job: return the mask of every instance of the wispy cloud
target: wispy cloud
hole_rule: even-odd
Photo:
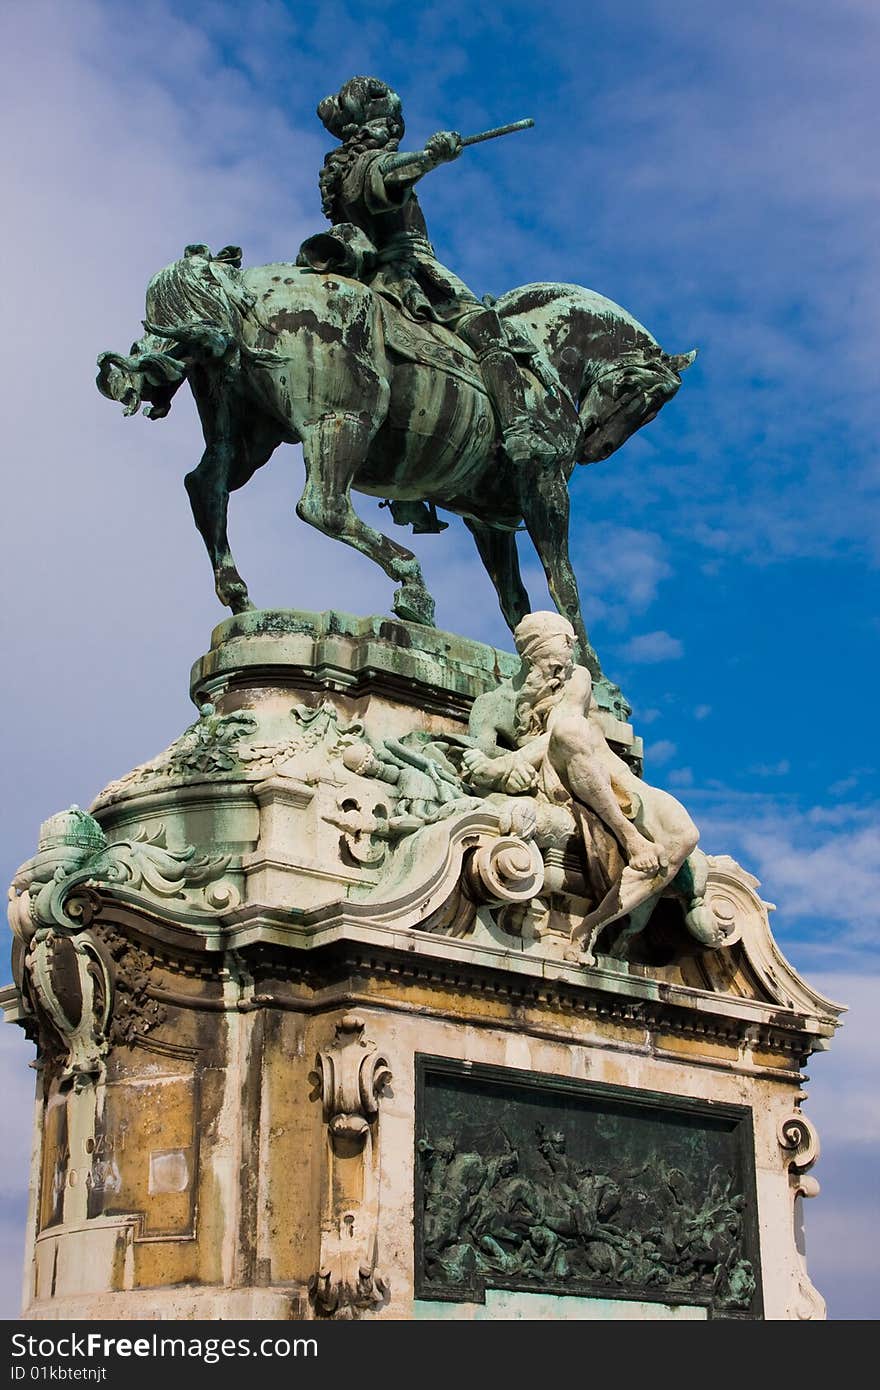
[[[661,710],[653,707],[649,707],[644,709],[635,709],[633,715],[640,727],[650,725],[663,716]]]
[[[663,629],[633,636],[620,650],[621,658],[634,664],[650,664],[679,659],[684,655],[684,649],[681,640],[671,635]]]
[[[762,893],[780,906],[773,919],[773,931],[795,961],[813,969],[832,969],[836,964],[851,968],[856,958],[874,961],[874,968],[880,968],[877,904],[880,899],[880,818],[877,806],[841,805],[830,817],[822,807],[799,808],[795,799],[725,791],[691,791],[688,803],[701,830],[701,847],[712,853],[731,853],[762,881]]]
[[[649,771],[651,765],[661,766],[666,764],[674,758],[677,752],[677,747],[675,743],[669,740],[660,740],[649,745],[646,750],[646,762]]]
[[[572,541],[572,554],[579,568],[589,576],[590,593],[596,592],[610,607],[618,625],[626,625],[636,615],[645,611],[656,599],[663,580],[671,575],[672,569],[666,557],[664,543],[656,533],[606,521],[599,523],[583,522],[576,512]],[[575,503],[585,492],[576,473],[572,487]]]

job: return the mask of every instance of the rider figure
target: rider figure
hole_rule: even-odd
[[[375,268],[364,278],[413,317],[441,322],[455,332],[475,351],[484,381],[498,419],[503,447],[513,463],[556,462],[564,450],[530,418],[522,377],[497,312],[478,299],[466,285],[436,259],[414,185],[426,172],[459,156],[463,142],[456,132],[438,132],[403,163],[396,150],[405,130],[400,98],[387,84],[375,78],[359,76],[347,81],[338,93],[322,100],[317,112],[326,129],[343,143],[326,155],[320,178],[323,209],[336,231],[369,248]],[[302,248],[307,257],[311,243]]]

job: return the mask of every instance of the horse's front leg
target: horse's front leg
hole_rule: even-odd
[[[465,517],[465,524],[473,535],[480,557],[497,593],[501,610],[511,632],[530,611],[530,601],[521,576],[515,533],[484,526]]]
[[[429,626],[434,624],[434,602],[425,585],[420,566],[413,553],[367,525],[355,512],[350,495],[351,484],[366,458],[375,428],[370,416],[334,411],[298,428],[303,444],[306,472],[305,488],[296,509],[301,518],[330,537],[344,542],[376,562],[388,576],[401,585],[394,595],[393,606],[395,613],[403,619]]]
[[[216,593],[220,602],[237,614],[253,607],[246,585],[239,573],[229,547],[227,532],[228,499],[237,459],[237,451],[231,438],[224,436],[215,439],[208,444],[198,466],[184,478],[196,526],[205,542],[214,572]]]
[[[523,510],[526,525],[545,573],[549,590],[558,611],[571,622],[577,638],[579,658],[596,680],[602,677],[601,665],[587,634],[582,615],[577,581],[569,555],[570,501],[567,480],[560,471],[535,469],[522,486]]]

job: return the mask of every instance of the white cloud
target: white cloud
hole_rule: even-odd
[[[876,1024],[880,1000],[880,975],[859,971],[816,973],[809,981],[825,996],[849,1006],[827,1052],[816,1054],[809,1062],[810,1079],[803,1110],[819,1132],[821,1154],[813,1173],[822,1186],[818,1198],[805,1203],[804,1211],[810,1277],[828,1300],[830,1318],[862,1319],[878,1317],[876,1272],[880,1162],[880,1105],[876,1082],[880,1061],[880,1036]]]
[[[746,1],[735,6],[683,5],[670,21],[655,4],[634,4],[626,14],[640,41],[590,109],[588,157],[591,181],[605,191],[577,240],[597,282],[637,312],[665,345],[701,347],[701,357],[680,394],[648,431],[658,446],[654,460],[643,455],[638,489],[619,483],[619,496],[635,523],[662,510],[684,541],[761,565],[781,556],[857,555],[874,564],[878,556],[874,364],[859,325],[876,319],[880,298],[880,259],[876,235],[880,196],[875,170],[862,151],[876,101],[873,55],[880,40],[880,12],[875,5],[829,7],[802,0],[779,7]],[[537,176],[555,191],[544,217],[560,230],[579,225],[581,184],[555,177],[562,151],[556,144],[536,147]],[[556,38],[554,57],[570,78],[559,90],[560,109],[581,106],[580,48],[565,23]],[[565,152],[574,164],[587,131],[572,120]],[[822,385],[804,408],[804,386],[822,362]],[[644,256],[644,226],[654,229],[653,255]],[[688,475],[680,465],[687,460],[702,464]],[[608,483],[622,471],[615,458]]]
[[[665,544],[657,534],[607,521],[600,523],[578,523],[573,527],[572,550],[574,559],[589,577],[590,589],[621,610],[621,617],[627,621],[633,613],[642,613],[656,598],[660,584],[672,574],[671,567],[665,555]],[[581,487],[577,472],[572,481],[572,497],[575,505],[588,489],[588,478]]]
[[[790,772],[790,763],[787,758],[771,764],[765,763],[751,766],[748,770],[750,774],[764,778],[772,778],[784,776]]]
[[[773,919],[774,933],[797,966],[829,970],[837,964],[852,966],[857,957],[869,970],[878,948],[876,905],[880,898],[880,831],[875,805],[839,806],[832,817],[821,813],[821,808],[800,809],[792,799],[734,793],[724,788],[716,792],[694,791],[688,804],[701,830],[701,846],[710,853],[730,853],[761,879],[763,895],[780,905]]]
[[[652,765],[661,766],[669,762],[677,754],[677,747],[675,743],[669,740],[660,740],[648,746],[645,757],[646,761],[646,766],[649,772]]]
[[[662,629],[634,636],[620,650],[620,657],[635,664],[650,664],[679,659],[683,656],[684,649],[681,641]]]
[[[827,1052],[816,1055],[809,1064],[814,1075],[807,1111],[819,1130],[821,1140],[831,1145],[838,1144],[872,1147],[880,1153],[880,1094],[876,1081],[880,1062],[880,1035],[876,1026],[880,997],[880,973],[819,972],[810,981],[823,995],[847,1006],[847,1013]],[[865,1161],[876,1163],[876,1156]]]

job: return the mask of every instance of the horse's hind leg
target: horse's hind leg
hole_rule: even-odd
[[[530,601],[521,576],[515,533],[491,528],[465,518],[465,522],[473,536],[481,559],[495,587],[502,613],[511,631],[530,611]]]
[[[425,585],[419,563],[411,552],[370,527],[359,518],[352,505],[350,494],[352,481],[365,460],[375,430],[371,418],[349,412],[331,412],[298,428],[303,444],[306,469],[306,485],[296,509],[301,518],[332,538],[342,541],[375,561],[389,577],[402,586],[394,595],[393,609],[401,618],[430,626],[434,623],[434,603]]]

